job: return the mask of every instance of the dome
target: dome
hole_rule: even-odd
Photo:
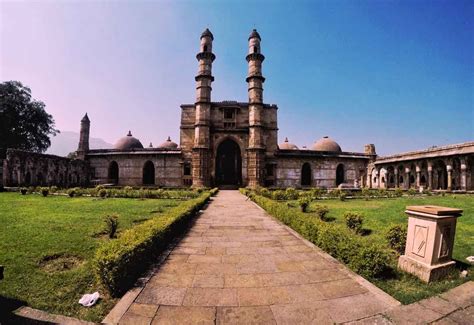
[[[124,137],[120,138],[117,142],[114,147],[114,149],[125,150],[140,149],[144,148],[141,142],[136,138],[132,136],[131,132],[129,130],[129,133]]]
[[[338,143],[337,143],[333,140],[327,136],[325,136],[317,141],[311,146],[311,150],[321,151],[334,152],[342,152],[341,148]]]
[[[177,149],[178,145],[175,142],[171,141],[170,137],[168,137],[168,139],[164,142],[158,146],[158,148],[171,149]]]
[[[207,27],[204,32],[201,34],[201,38],[205,37],[209,37],[213,40],[214,40],[213,35],[209,29]]]
[[[261,38],[259,34],[256,29],[253,29],[253,30],[249,36],[249,41],[252,38],[259,38],[257,39],[261,40]]]
[[[285,139],[284,143],[279,144],[279,149],[284,150],[298,150],[298,148],[295,144],[289,143],[288,138],[285,138]]]

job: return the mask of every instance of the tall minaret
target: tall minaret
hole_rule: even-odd
[[[192,167],[193,187],[206,187],[210,186],[210,173],[209,169],[210,165],[210,118],[211,96],[211,84],[214,80],[212,73],[212,62],[216,59],[212,51],[213,34],[207,29],[201,34],[200,41],[200,51],[196,57],[199,63],[198,75],[195,77],[196,83],[195,121],[195,130],[193,151],[192,158]]]
[[[89,141],[90,125],[90,121],[88,117],[87,112],[81,120],[80,136],[79,143],[77,151],[77,157],[80,159],[84,159],[86,154],[89,150]]]
[[[248,160],[248,171],[249,187],[255,187],[263,184],[265,146],[263,136],[263,126],[262,122],[263,112],[263,84],[265,79],[262,75],[262,63],[265,58],[261,53],[260,43],[261,39],[259,34],[254,28],[249,37],[249,50],[246,59],[248,63],[248,76],[246,80],[248,83],[249,107],[249,135]]]

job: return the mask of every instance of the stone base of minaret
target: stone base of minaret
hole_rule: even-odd
[[[263,186],[264,174],[264,149],[258,149],[249,148],[247,151],[248,162],[247,166],[248,172],[248,188],[255,188],[259,186]]]
[[[205,148],[193,148],[192,159],[192,172],[193,182],[192,187],[197,188],[210,187],[211,185],[209,170],[209,158],[210,156],[209,149]]]

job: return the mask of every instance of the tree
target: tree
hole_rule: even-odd
[[[45,103],[32,99],[31,94],[31,90],[17,81],[7,81],[0,84],[0,157],[4,157],[7,148],[12,148],[26,150],[36,152],[43,152],[51,145],[49,136],[59,134],[59,130],[55,129],[55,123],[53,117],[45,111]]]

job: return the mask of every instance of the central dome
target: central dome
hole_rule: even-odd
[[[327,136],[325,136],[317,141],[311,146],[311,150],[319,151],[334,152],[342,152],[341,148],[338,143],[333,140]]]
[[[120,138],[117,142],[114,147],[114,149],[123,150],[125,151],[135,149],[143,149],[143,146],[141,142],[136,138],[132,136],[131,132],[130,130],[126,137],[124,137]]]

